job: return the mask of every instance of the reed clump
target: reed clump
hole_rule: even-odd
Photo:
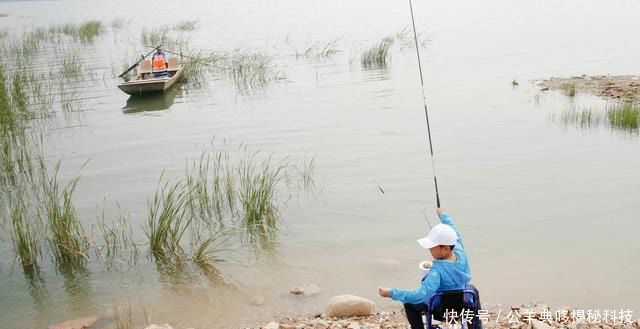
[[[97,36],[101,34],[103,30],[103,25],[101,21],[97,20],[90,20],[79,24],[68,24],[58,25],[50,27],[48,31],[51,36],[55,36],[56,34],[60,34],[69,36],[79,41],[84,42],[93,42]]]
[[[571,83],[570,83],[563,85],[563,89],[566,96],[571,97],[575,97],[576,95],[576,88],[575,84]]]
[[[55,165],[51,174],[47,171],[44,160],[40,159],[40,182],[42,194],[42,202],[44,209],[41,220],[46,226],[48,234],[48,241],[55,259],[58,264],[67,265],[77,265],[84,264],[88,258],[89,241],[84,229],[77,215],[72,199],[80,177],[73,177],[68,184],[63,185],[60,181],[59,174],[61,163]]]
[[[625,130],[631,132],[637,132],[640,126],[640,107],[637,103],[631,102],[617,102],[608,104],[605,108],[589,108],[581,109],[571,108],[562,112],[559,116],[560,122],[564,125],[571,125],[583,128],[595,127],[605,125],[618,130]]]
[[[38,237],[37,224],[32,223],[30,209],[23,190],[19,189],[8,198],[8,205],[12,226],[11,235],[15,253],[21,262],[23,268],[28,268],[36,266],[38,257],[40,253],[40,249]]]
[[[226,70],[228,75],[232,80],[238,89],[242,92],[250,91],[264,87],[270,82],[277,78],[278,74],[273,70],[272,59],[268,56],[261,53],[245,53],[237,52],[229,56],[229,62]]]
[[[609,108],[607,116],[610,126],[618,128],[632,130],[638,130],[640,122],[640,107],[637,103],[629,102],[623,102],[615,105]]]
[[[329,57],[337,54],[342,51],[336,46],[341,39],[342,38],[338,38],[327,42],[318,42],[314,43],[301,52],[296,51],[296,57],[314,58],[318,58]]]
[[[361,55],[361,61],[362,67],[366,69],[381,68],[386,68],[389,63],[391,58],[391,54],[390,50],[395,40],[393,37],[389,36],[383,39],[378,43],[374,45],[363,53]]]
[[[173,26],[173,29],[179,31],[191,31],[195,30],[198,22],[197,20],[186,20],[180,22]]]

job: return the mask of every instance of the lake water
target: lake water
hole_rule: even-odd
[[[429,231],[421,209],[433,224],[437,219],[415,50],[395,48],[388,69],[362,70],[358,58],[364,49],[411,24],[407,1],[163,1],[75,1],[0,1],[0,29],[16,34],[32,27],[96,20],[105,22],[106,30],[91,46],[79,47],[84,64],[106,74],[79,90],[83,110],[72,120],[54,120],[45,133],[45,153],[53,159],[63,159],[65,175],[82,174],[75,201],[78,213],[86,224],[95,223],[96,205],[118,203],[130,213],[136,235],[141,238],[148,202],[162,172],[182,173],[186,157],[195,157],[212,138],[244,144],[277,157],[315,158],[314,178],[321,191],[313,195],[295,195],[282,212],[283,227],[274,252],[245,257],[242,265],[223,265],[227,286],[196,279],[177,284],[159,275],[154,264],[147,259],[144,245],[137,267],[119,263],[111,269],[92,261],[86,274],[71,278],[56,273],[53,266],[42,266],[42,289],[34,289],[13,256],[10,238],[3,238],[0,253],[0,315],[3,328],[40,328],[54,322],[100,312],[124,301],[150,308],[153,322],[167,322],[177,327],[218,328],[271,319],[274,314],[322,311],[329,296],[348,292],[373,299],[381,310],[396,305],[377,296],[377,286],[413,288],[418,286],[417,263],[428,257],[415,241]],[[479,287],[484,303],[521,304],[536,299],[556,306],[565,305],[587,309],[639,309],[640,283],[635,275],[640,269],[640,174],[640,140],[638,133],[604,127],[578,128],[552,119],[570,106],[599,107],[607,102],[581,93],[573,99],[556,92],[542,92],[530,81],[555,76],[638,73],[640,46],[632,37],[640,28],[640,2],[632,1],[415,1],[414,7],[417,29],[430,38],[421,50],[441,199],[463,233],[472,268],[473,282]],[[145,52],[139,39],[142,29],[174,24],[186,20],[197,20],[196,30],[188,33],[192,48],[207,50],[249,49],[267,53],[286,77],[254,93],[243,94],[218,73],[202,88],[179,86],[164,98],[127,106],[128,96],[118,90],[111,72],[127,55]],[[337,40],[338,54],[327,58],[299,58],[294,55],[316,42]],[[322,287],[321,295],[302,300],[287,295],[290,287],[309,282]],[[257,308],[248,302],[255,296],[263,296],[266,304]],[[122,28],[113,29],[107,24],[116,19],[125,22]]]

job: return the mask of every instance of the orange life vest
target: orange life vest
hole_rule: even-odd
[[[154,71],[163,71],[167,69],[164,56],[159,55],[155,55],[152,60],[152,67]]]

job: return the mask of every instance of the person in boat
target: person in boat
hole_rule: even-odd
[[[168,65],[167,56],[161,48],[157,48],[156,52],[153,54],[151,62],[152,62],[152,72],[154,77],[160,77],[169,76],[167,71]]]
[[[380,287],[378,292],[380,296],[387,297],[404,304],[406,315],[412,329],[424,329],[422,314],[428,311],[428,303],[435,292],[444,290],[465,288],[471,277],[469,265],[461,237],[452,219],[441,207],[436,210],[442,223],[433,227],[427,236],[417,241],[422,248],[427,249],[434,259],[431,265],[424,269],[428,270],[422,279],[420,287],[414,290],[391,289]],[[471,285],[468,285],[478,294],[477,289]],[[482,328],[480,324],[474,328]],[[477,309],[481,307],[478,302]]]

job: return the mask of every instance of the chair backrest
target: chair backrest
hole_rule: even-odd
[[[427,318],[427,329],[433,328],[431,324],[431,318],[438,321],[452,323],[456,322],[462,324],[464,321],[463,317],[466,315],[471,322],[471,326],[462,326],[473,329],[478,329],[482,328],[482,322],[477,318],[478,312],[481,309],[478,291],[472,285],[468,285],[462,289],[448,290],[436,292],[429,300],[429,310]],[[458,318],[454,320],[449,318],[454,311]],[[464,315],[463,312],[469,312]]]
[[[168,70],[177,70],[179,66],[179,59],[175,57],[170,57],[168,60]]]
[[[139,74],[146,73],[150,73],[152,70],[151,60],[144,60],[140,62],[138,68],[138,72]]]

